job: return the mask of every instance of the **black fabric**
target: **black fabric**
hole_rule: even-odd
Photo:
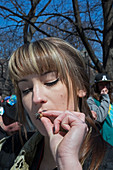
[[[0,153],[0,170],[10,170],[10,169],[13,165],[15,157],[16,158],[20,151],[22,147],[19,136],[19,134],[15,134],[7,139],[2,148],[2,151]],[[113,147],[106,142],[106,152],[103,160],[101,164],[101,165],[98,170],[113,170]],[[42,138],[42,139],[37,146],[36,156],[35,157],[31,167],[30,166],[30,170],[38,170],[38,168],[37,168],[39,163],[42,159],[43,158],[43,154],[41,154],[45,151],[43,150],[44,142],[44,138]],[[85,161],[83,166],[83,170],[88,170],[91,162],[91,155],[89,155],[89,156]],[[28,134],[28,139],[33,135],[32,131],[31,133],[30,131]],[[24,144],[27,140],[25,138],[24,134],[23,136],[23,138]],[[56,170],[57,170],[57,168],[53,169]],[[14,142],[14,146],[13,144]]]
[[[5,137],[7,136],[7,134],[0,126],[0,140]]]
[[[21,141],[20,140],[19,133],[14,134],[16,135],[10,136],[10,137],[6,139],[6,141],[3,145],[2,149],[0,153],[0,170],[10,170],[10,169],[12,166],[14,162],[15,157],[16,158],[20,151],[22,147]],[[27,137],[28,135],[28,139],[35,133],[31,132],[28,132]],[[24,144],[27,140],[24,135],[25,134],[22,134],[22,137]]]
[[[106,142],[106,152],[103,160],[98,170],[113,170],[113,147],[109,144]],[[44,142],[44,137],[40,142],[37,148],[37,152],[35,153],[37,153],[35,158],[31,169],[30,170],[39,170],[39,168],[37,169],[37,166],[40,160],[40,157],[41,159],[42,161],[43,155],[42,158],[41,158],[41,154],[40,156]],[[83,170],[88,170],[91,163],[92,155],[91,157],[91,153],[85,161],[83,166]],[[57,170],[57,168],[53,169],[56,170]]]
[[[108,81],[108,82],[112,81],[109,76],[105,73],[100,73],[96,75],[95,79],[95,83],[97,83],[103,81]]]
[[[37,147],[37,149],[34,160],[33,159],[32,167],[31,165],[30,170],[38,170],[38,167],[40,167],[40,164],[42,160],[44,151],[44,138],[42,138],[42,139],[39,143]]]
[[[101,163],[101,165],[100,165],[98,170],[113,170],[113,147],[109,144],[106,142],[106,151],[103,161]],[[89,156],[85,161],[83,166],[83,170],[88,170],[91,163],[92,156],[90,154]]]
[[[109,144],[106,142],[106,152],[103,160],[98,170],[113,170],[113,147]],[[35,165],[29,170],[40,170],[36,168],[38,167],[37,166],[40,159],[41,155],[40,156],[42,149],[42,147],[44,143],[43,139],[42,139],[39,144],[37,150],[36,154],[37,153],[33,163]],[[83,170],[88,170],[91,163],[91,159],[92,157],[90,153],[89,157],[85,160],[83,167]],[[56,170],[57,170],[57,168],[53,169]],[[42,161],[42,158],[41,159]]]
[[[2,106],[4,107],[5,113],[8,117],[16,121],[17,119],[18,121],[17,117],[16,106],[16,104],[12,105],[12,106],[7,103],[8,102],[3,102]]]

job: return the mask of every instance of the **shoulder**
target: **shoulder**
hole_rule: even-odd
[[[41,149],[41,145],[42,143],[43,137],[39,132],[35,132],[27,142],[25,143],[20,152],[16,158],[14,162],[14,164],[11,169],[14,170],[12,169],[16,169],[16,167],[18,167],[24,170],[24,168],[25,170],[27,166],[28,170],[32,165],[32,162],[33,164],[34,167],[35,165],[35,163],[36,163],[37,165],[38,159],[37,161],[36,159],[37,162],[36,162],[33,163],[33,159],[34,160],[36,155],[37,149],[39,150]],[[33,167],[32,169],[34,169]],[[39,154],[38,155],[39,157]]]
[[[94,97],[90,96],[87,100],[87,104],[90,106],[96,106],[96,102],[98,102]]]
[[[88,96],[87,102],[94,101],[94,99],[91,95],[89,98]]]
[[[15,159],[21,150],[23,146],[21,142],[21,140],[19,134],[19,133],[14,134],[16,135],[9,136],[4,138],[0,140],[0,168],[4,168],[2,169],[8,168],[10,169],[13,164]],[[27,141],[27,140],[31,140],[30,139],[33,135],[35,133],[28,133],[28,139],[26,139],[25,135],[23,134],[22,133],[22,138],[24,145]]]

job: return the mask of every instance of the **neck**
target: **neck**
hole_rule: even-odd
[[[44,141],[45,139],[44,153],[44,154],[40,168],[40,170],[50,170],[55,168],[56,166],[56,164],[50,149],[49,140],[48,136],[47,138],[46,136],[45,138]]]

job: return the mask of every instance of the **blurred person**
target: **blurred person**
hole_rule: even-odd
[[[6,136],[11,135],[15,133],[20,130],[21,124],[17,121],[16,112],[16,96],[14,95],[10,96],[8,96],[1,100],[1,106],[0,121],[0,139]]]
[[[100,129],[100,131],[104,139],[105,140],[112,145],[113,145],[113,108],[112,101],[113,103],[111,96],[111,88],[110,84],[112,81],[108,75],[109,74],[103,73],[98,73],[95,78],[95,82],[92,87],[92,91],[91,95],[88,99],[87,101],[90,108],[93,116],[95,120],[96,120],[98,124],[97,124]]]

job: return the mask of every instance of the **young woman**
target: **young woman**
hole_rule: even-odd
[[[111,160],[113,156],[113,148],[104,141],[97,129],[92,118],[92,115],[87,104],[87,99],[89,88],[89,82],[85,71],[85,67],[81,57],[77,50],[65,41],[60,39],[50,37],[52,38],[45,38],[32,43],[23,45],[14,52],[9,62],[9,69],[11,78],[14,85],[18,103],[18,109],[21,114],[20,117],[24,116],[23,110],[26,109],[32,121],[37,128],[39,132],[35,133],[26,143],[15,160],[14,165],[12,165],[12,169],[20,168],[25,169],[53,170],[54,169],[67,170],[71,169],[75,170],[88,169],[108,169],[113,166],[113,164]]]

